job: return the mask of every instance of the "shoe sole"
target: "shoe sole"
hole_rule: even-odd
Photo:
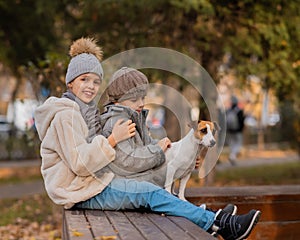
[[[242,240],[248,237],[250,234],[252,230],[259,220],[261,213],[260,211],[256,211],[256,212],[252,218],[252,220],[248,228],[244,234],[235,240]]]

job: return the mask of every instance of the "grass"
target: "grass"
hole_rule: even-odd
[[[44,193],[40,195],[35,195],[31,197],[25,197],[21,199],[8,199],[0,200],[1,209],[0,228],[0,235],[2,240],[11,239],[35,240],[37,239],[61,240],[61,226],[62,222],[61,215],[62,208],[54,204]]]
[[[60,240],[61,238],[61,227],[62,221],[61,217],[62,207],[55,205],[46,194],[39,194],[17,199],[0,199],[1,212],[0,225],[0,235],[2,240],[13,239],[33,240],[37,239]],[[0,168],[0,185],[22,183],[31,181],[42,180],[40,171],[40,167],[15,167],[11,168]]]
[[[6,199],[0,200],[1,210],[0,226],[1,226],[13,223],[18,219],[26,219],[30,221],[34,221],[40,224],[42,224],[45,220],[49,220],[49,216],[57,212],[61,211],[61,208],[52,203],[52,201],[44,194],[40,195],[35,195],[31,197],[25,197],[21,199]]]
[[[271,165],[265,165],[243,168],[239,168],[237,167],[229,170],[217,172],[215,176],[215,185],[222,185],[220,186],[228,185],[232,186],[239,185],[239,186],[246,185],[281,185],[296,184],[300,184],[300,174],[299,176],[300,168],[300,162],[292,162],[290,163],[279,164]]]

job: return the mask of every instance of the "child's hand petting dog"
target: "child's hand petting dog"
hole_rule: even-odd
[[[196,158],[195,169],[197,169],[201,166],[202,160],[200,156],[199,156]]]
[[[135,126],[137,125],[130,120],[124,121],[123,119],[119,119],[115,124],[112,130],[112,134],[109,136],[109,140],[111,144],[113,147],[118,143],[129,138],[134,136],[135,134]]]
[[[166,138],[161,139],[157,144],[161,147],[164,152],[169,148],[171,147],[171,141],[168,137],[164,137]]]

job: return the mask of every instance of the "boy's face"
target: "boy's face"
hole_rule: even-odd
[[[72,91],[75,96],[85,103],[88,103],[92,101],[96,96],[99,90],[101,84],[101,80],[99,76],[93,73],[88,73],[80,75],[71,82],[68,84],[68,88]]]
[[[130,99],[117,102],[116,105],[122,105],[130,108],[135,111],[139,113],[143,110],[144,106],[144,102],[145,98],[143,95],[143,97],[139,97],[133,98]]]

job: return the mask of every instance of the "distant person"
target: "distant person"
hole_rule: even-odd
[[[226,120],[227,132],[227,136],[226,136],[229,147],[230,152],[229,155],[229,160],[232,165],[236,165],[236,163],[237,157],[241,150],[243,143],[243,138],[244,120],[245,118],[243,110],[238,106],[238,101],[237,97],[233,96],[231,98],[231,104],[230,108],[226,111]]]

